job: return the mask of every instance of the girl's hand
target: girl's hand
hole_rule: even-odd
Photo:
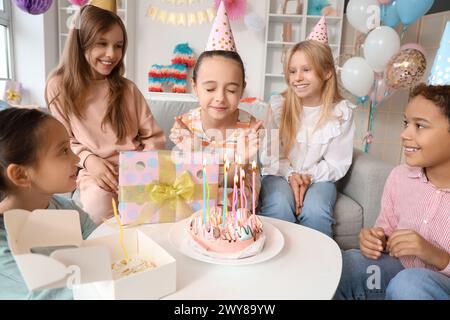
[[[262,128],[263,122],[260,120],[259,120],[252,122],[249,128],[250,130],[247,135],[246,138],[246,142],[247,150],[246,154],[245,163],[249,163],[254,159],[258,152],[259,148],[259,135],[260,131]]]
[[[450,255],[445,251],[436,247],[425,239],[419,234],[416,231],[403,229],[394,231],[387,242],[387,249],[390,253],[391,256],[399,257],[408,256],[413,256],[417,257],[426,263],[434,266],[441,270],[445,268],[449,263]]]
[[[298,217],[301,213],[301,209],[303,205],[304,196],[307,190],[311,183],[311,176],[304,174],[294,173],[289,176],[288,181],[293,191],[296,205],[296,214]]]
[[[383,250],[386,244],[386,236],[383,228],[377,227],[379,228],[365,228],[361,230],[359,236],[360,244],[360,248],[361,252],[365,257],[376,260],[380,257]]]
[[[170,132],[169,139],[175,143],[175,144],[179,144],[180,143],[185,139],[192,139],[193,135],[193,133],[189,128],[183,121],[182,116],[178,116],[176,117],[175,118],[175,124],[172,128]]]
[[[94,155],[92,155],[87,158],[85,162],[85,166],[90,175],[94,178],[98,186],[103,189],[109,192],[118,192],[118,173],[114,165],[108,161]]]

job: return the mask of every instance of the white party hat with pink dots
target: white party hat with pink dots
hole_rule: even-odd
[[[222,0],[217,12],[209,37],[206,47],[205,51],[211,51],[218,50],[231,51],[236,52],[236,48],[232,32],[227,13],[225,9],[224,3]]]
[[[320,42],[324,44],[328,44],[327,26],[326,21],[324,16],[322,16],[318,23],[315,26],[313,30],[309,35],[306,40],[314,40]]]

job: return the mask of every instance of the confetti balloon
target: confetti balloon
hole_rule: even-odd
[[[426,58],[418,49],[405,49],[402,50],[391,58],[387,65],[385,73],[385,82],[388,87],[395,89],[406,88],[410,88],[420,81],[426,70]]]
[[[14,3],[22,10],[26,12],[34,15],[38,15],[46,12],[51,6],[53,2],[53,0],[14,0]]]

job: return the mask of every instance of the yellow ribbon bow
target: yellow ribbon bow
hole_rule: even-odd
[[[138,202],[145,201],[145,202],[140,211],[138,217],[135,221],[128,225],[128,227],[132,227],[147,223],[151,220],[153,215],[159,213],[159,223],[174,222],[188,217],[193,213],[191,208],[187,202],[193,199],[195,191],[195,184],[188,171],[185,171],[179,175],[172,184],[168,183],[160,183],[156,182],[145,185],[143,193],[138,195]]]
[[[184,201],[188,201],[192,199],[195,189],[195,184],[191,177],[190,173],[186,170],[175,179],[174,184],[167,184],[153,183],[145,186],[145,190],[148,195],[153,203],[160,207],[161,206],[168,201],[170,201],[173,209],[175,205],[175,201],[180,198]]]
[[[7,101],[9,102],[13,102],[20,103],[22,96],[21,98],[21,94],[17,91],[13,89],[9,89],[6,91],[7,97]]]

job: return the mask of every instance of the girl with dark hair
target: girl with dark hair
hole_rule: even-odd
[[[0,112],[0,256],[0,300],[5,299],[67,299],[72,298],[72,292],[66,289],[44,290],[37,292],[29,293],[9,248],[3,218],[3,212],[14,209],[21,209],[31,211],[39,209],[66,209],[78,211],[82,233],[85,239],[97,226],[90,220],[89,216],[72,202],[53,194],[58,193],[65,193],[73,191],[76,187],[77,164],[80,159],[70,149],[69,137],[63,125],[51,116],[36,110],[10,108]]]

